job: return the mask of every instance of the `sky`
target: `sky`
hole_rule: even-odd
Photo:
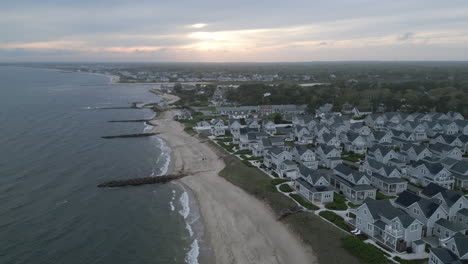
[[[213,0],[184,1],[180,0],[137,0],[133,1],[113,0],[0,0],[0,62],[164,62],[275,62],[322,61],[406,61],[417,60],[438,61],[468,60],[468,0],[399,0],[387,1],[365,0],[267,0],[237,0],[233,1]]]

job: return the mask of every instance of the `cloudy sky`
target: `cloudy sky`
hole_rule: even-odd
[[[468,0],[399,0],[387,1],[365,0],[267,0],[238,1],[210,0],[187,1],[177,0],[126,1],[120,0],[0,0],[0,62],[21,61],[202,61],[210,62],[251,61],[328,61],[361,60],[468,60]]]

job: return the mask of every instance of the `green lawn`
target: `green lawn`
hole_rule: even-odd
[[[380,192],[377,192],[376,194],[376,198],[377,200],[390,199],[397,198],[394,196],[387,196]]]
[[[330,211],[322,211],[318,214],[322,217],[328,220],[336,225],[342,229],[346,231],[351,231],[351,228],[348,226],[343,218],[335,213]]]
[[[277,185],[290,181],[287,179],[272,179],[271,182],[273,185]]]
[[[288,193],[294,191],[290,186],[291,185],[285,184],[281,184],[283,185],[280,185],[279,189],[283,192],[287,192]]]
[[[365,243],[358,238],[353,236],[348,236],[343,239],[343,247],[349,251],[353,255],[360,259],[362,263],[371,264],[379,264],[394,263],[386,257],[384,252],[378,248],[370,244]]]
[[[331,203],[326,204],[325,207],[326,208],[330,210],[336,210],[343,211],[349,208],[348,207],[346,204],[346,199],[343,195],[336,193],[334,193],[334,201]]]
[[[409,260],[401,259],[400,257],[396,256],[393,259],[401,264],[424,264],[428,263],[428,259],[419,259]]]
[[[306,201],[303,197],[298,194],[289,194],[289,196],[293,198],[295,200],[300,204],[306,208],[310,210],[317,210],[320,208],[311,203]]]

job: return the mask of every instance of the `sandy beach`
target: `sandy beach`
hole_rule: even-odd
[[[181,124],[173,120],[176,110],[171,110],[162,113],[158,118],[151,122],[156,125],[153,131],[159,133],[159,137],[165,140],[172,149],[172,168],[174,172],[183,172],[193,175],[182,179],[182,183],[191,189],[198,202],[209,243],[214,255],[214,263],[293,263],[297,264],[306,263],[317,263],[311,248],[306,246],[282,223],[277,221],[271,210],[263,203],[227,181],[218,175],[219,171],[223,169],[225,165],[223,161],[210,146],[198,138],[185,133]],[[163,95],[163,99],[173,102],[178,99],[172,95]]]

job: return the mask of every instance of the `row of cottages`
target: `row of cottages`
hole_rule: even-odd
[[[421,239],[423,224],[417,219],[411,216],[403,210],[395,207],[391,203],[389,199],[377,200],[368,198],[363,201],[362,205],[355,209],[349,209],[356,217],[347,220],[349,223],[354,226],[375,241],[384,246],[398,252],[404,252],[410,247],[414,253],[420,253],[424,251],[424,243]]]
[[[366,198],[370,198],[375,199],[377,189],[370,185],[371,181],[369,175],[358,171],[354,170],[347,166],[342,164],[338,164],[337,166],[333,168],[333,175],[330,176],[330,185],[334,188],[336,192],[342,193],[347,199],[353,203],[362,203]]]
[[[237,119],[248,118],[249,116],[259,112],[260,108],[259,106],[239,106],[237,107],[217,107],[216,110],[216,114],[229,116],[228,117],[231,119]]]
[[[298,173],[297,177],[294,181],[294,187],[303,197],[312,202],[316,202],[325,203],[333,202],[334,195],[334,191],[329,185],[329,181],[327,175],[323,171],[313,170],[305,166],[300,165],[298,169]]]
[[[431,138],[430,143],[430,144],[434,144],[439,143],[451,146],[457,147],[461,149],[463,153],[467,152],[468,148],[468,135],[461,134],[457,135],[436,134],[435,136]]]
[[[407,115],[402,113],[394,112],[388,112],[390,113],[368,115],[364,120],[365,124],[377,130],[393,130],[410,133],[414,134],[416,140],[424,140],[428,137],[431,137],[439,133],[450,135],[455,135],[459,133],[468,135],[468,124],[464,119],[464,117],[459,113],[454,116],[455,119],[449,118],[447,115],[439,113],[421,114],[416,113]]]
[[[458,234],[466,235],[468,230],[468,201],[462,192],[447,189],[432,183],[422,190],[418,195],[407,191],[402,192],[395,200],[379,200],[377,201],[368,199],[364,201],[363,205],[351,211],[357,218],[348,220],[354,226],[368,235],[376,241],[396,251],[403,251],[411,247],[415,253],[422,252],[425,243],[429,243],[432,247],[443,246],[454,236]]]

